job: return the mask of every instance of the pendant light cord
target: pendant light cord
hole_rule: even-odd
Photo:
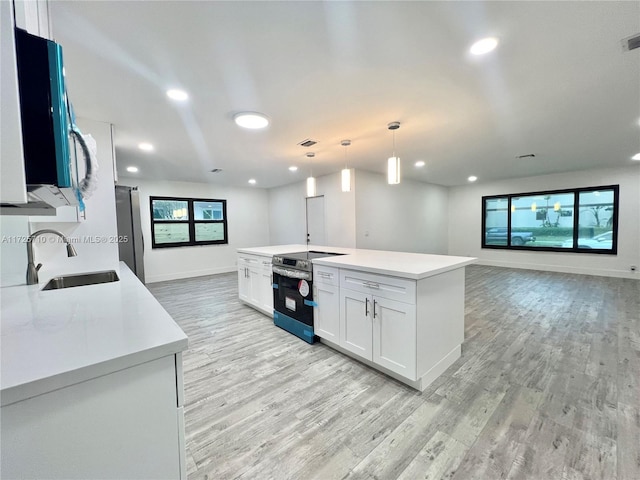
[[[393,157],[396,157],[395,150],[395,130],[392,131],[393,145]]]

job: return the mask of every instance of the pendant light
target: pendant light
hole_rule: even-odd
[[[351,179],[350,170],[347,165],[347,147],[350,146],[351,142],[350,140],[343,140],[341,143],[342,146],[346,148],[344,149],[345,155],[345,168],[341,172],[341,188],[342,192],[351,192]]]
[[[307,178],[306,183],[307,197],[316,197],[316,180],[313,176],[312,169],[310,166],[310,176]],[[310,152],[305,155],[310,159],[310,163],[311,165],[311,160],[315,155],[314,153]]]
[[[400,122],[392,122],[388,124],[388,129],[393,132],[393,156],[388,159],[388,184],[400,184],[400,158],[396,156],[395,151],[395,130],[399,129],[400,125]]]

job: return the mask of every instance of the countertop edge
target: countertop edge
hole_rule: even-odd
[[[182,352],[188,348],[188,338],[185,334],[184,338],[124,356],[111,359],[95,364],[89,365],[48,377],[26,383],[4,388],[0,394],[0,406],[4,407],[14,403],[48,393],[122,370]]]
[[[391,276],[414,280],[419,280],[440,274],[460,268],[465,267],[476,262],[478,258],[473,258],[453,264],[440,267],[418,273],[414,273],[387,268],[366,266],[358,264],[351,264],[344,262],[348,260],[347,256],[340,257],[340,261],[332,261],[331,258],[315,259],[312,261],[314,264],[328,266],[343,269]]]

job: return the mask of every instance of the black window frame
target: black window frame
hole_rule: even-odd
[[[228,244],[227,202],[225,199],[212,199],[181,197],[155,196],[150,196],[149,201],[151,229],[151,236],[152,248],[166,248],[196,246],[213,245]],[[160,220],[154,219],[153,204],[154,200],[168,201],[187,202],[187,220]],[[155,236],[155,224],[188,224],[189,240],[184,242],[156,243]],[[222,220],[195,220],[194,202],[222,203]],[[196,224],[212,224],[210,223],[223,224],[224,239],[220,240],[205,240],[197,241],[195,233]]]
[[[481,249],[514,250],[532,252],[540,251],[545,252],[584,253],[613,255],[617,255],[619,200],[619,185],[605,185],[601,186],[584,187],[568,189],[539,191],[509,194],[482,196],[482,217],[481,240]],[[557,195],[555,194],[573,194],[574,198],[573,233],[573,248],[559,247],[538,247],[511,245],[511,213],[512,198],[527,196]],[[580,208],[579,199],[580,193],[607,190],[613,191],[612,249],[602,249],[580,248],[578,242],[580,230],[579,226]],[[487,200],[507,198],[507,245],[495,245],[486,243],[486,225],[487,213],[486,208]]]

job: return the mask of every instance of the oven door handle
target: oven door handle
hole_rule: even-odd
[[[312,277],[311,272],[299,271],[301,270],[288,269],[276,266],[273,266],[273,273],[289,278],[302,279],[306,280],[311,281]]]

